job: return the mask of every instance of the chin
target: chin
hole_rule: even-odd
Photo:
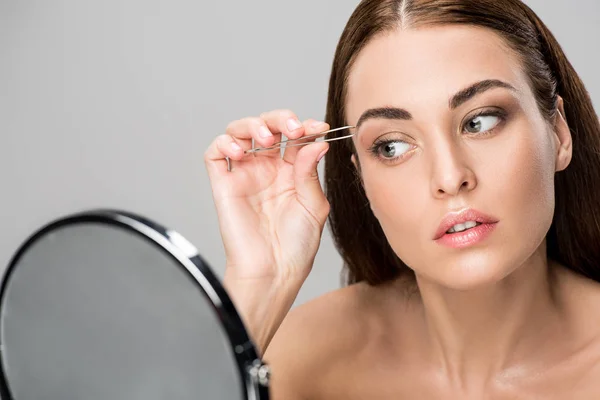
[[[506,258],[498,257],[494,257],[488,250],[487,254],[476,254],[464,255],[451,260],[446,259],[444,262],[434,262],[429,265],[444,265],[443,269],[437,269],[433,271],[429,271],[415,269],[415,273],[419,280],[425,280],[436,285],[449,289],[461,291],[466,291],[484,288],[491,286],[501,281],[514,271],[515,263],[507,262]]]

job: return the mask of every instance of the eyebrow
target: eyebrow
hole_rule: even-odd
[[[489,79],[481,81],[475,83],[466,88],[461,90],[452,96],[448,105],[452,111],[476,96],[484,92],[494,88],[502,88],[517,92],[516,88],[508,83],[497,79]],[[366,110],[360,117],[356,125],[357,130],[365,121],[372,119],[409,120],[413,119],[411,113],[404,109],[395,107],[380,107]]]

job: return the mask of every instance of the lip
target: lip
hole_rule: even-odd
[[[443,237],[450,228],[457,224],[462,224],[468,221],[472,221],[484,224],[494,224],[498,222],[498,219],[473,209],[466,209],[459,212],[448,213],[442,220],[434,236],[433,240],[437,240]]]

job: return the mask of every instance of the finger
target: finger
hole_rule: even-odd
[[[329,148],[329,143],[325,142],[318,142],[304,146],[298,152],[294,165],[294,180],[298,199],[303,205],[315,218],[319,224],[324,224],[329,212],[329,206],[319,180],[318,173],[318,166],[319,162],[324,156]]]
[[[279,133],[283,134],[288,138],[294,139],[300,137],[304,134],[303,126],[296,115],[290,110],[283,109],[279,110],[274,110],[261,114],[261,118],[267,125],[270,130],[274,133]]]
[[[329,130],[329,125],[321,121],[317,121],[313,119],[309,119],[303,123],[304,131],[304,136],[308,136],[323,132]],[[285,148],[283,159],[287,162],[294,164],[295,160],[298,153],[304,146],[291,146]],[[315,139],[307,139],[304,141],[299,138],[300,140],[296,141],[296,144],[314,142]]]
[[[254,140],[256,145],[263,147],[269,147],[275,142],[280,140],[279,136],[274,136],[273,132],[268,127],[264,120],[258,117],[250,117],[231,122],[227,127],[226,134],[231,136],[237,139]]]
[[[227,157],[231,160],[241,160],[244,156],[244,150],[250,147],[248,140],[240,140],[228,135],[220,135],[213,141],[206,151],[204,155],[205,164],[209,173],[219,173],[227,170]]]

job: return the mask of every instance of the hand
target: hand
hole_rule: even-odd
[[[317,172],[318,161],[323,157],[328,149],[328,142],[317,142],[304,146],[286,148],[282,158],[279,149],[251,154],[244,154],[244,150],[250,149],[254,138],[256,146],[267,147],[280,140],[282,132],[289,139],[294,139],[328,130],[329,125],[312,120],[300,123],[294,113],[288,110],[278,110],[263,114],[258,118],[247,118],[233,122],[228,126],[225,134],[216,138],[205,153],[205,160],[210,179],[226,256],[226,286],[238,309],[242,306],[245,319],[259,319],[248,323],[252,325],[263,323],[269,304],[276,297],[285,316],[310,270],[319,246],[323,228],[329,212],[329,206],[320,184]],[[228,171],[226,157],[230,157],[232,170]],[[277,329],[279,322],[269,323]],[[266,299],[262,300],[257,299],[258,294]],[[282,294],[281,289],[290,292]],[[270,337],[274,332],[265,335]]]

